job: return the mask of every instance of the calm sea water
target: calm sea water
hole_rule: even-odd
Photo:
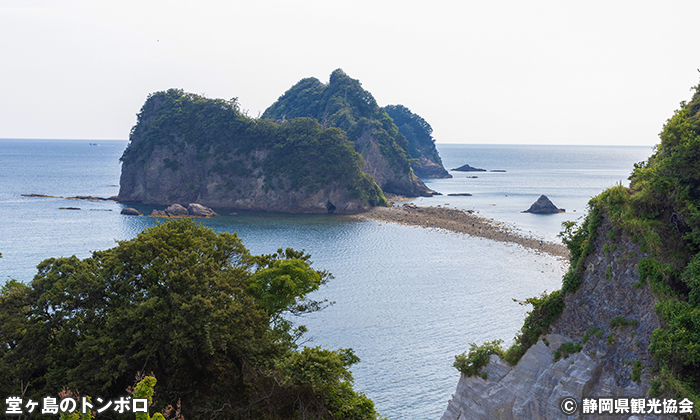
[[[309,327],[309,345],[352,348],[363,361],[354,367],[355,387],[373,399],[379,412],[391,419],[436,419],[441,416],[460,376],[452,366],[454,356],[468,349],[469,343],[497,339],[511,340],[521,326],[526,309],[512,302],[559,288],[565,267],[557,260],[507,244],[440,231],[388,224],[330,215],[291,215],[239,212],[233,215],[198,221],[218,231],[236,231],[253,253],[267,253],[289,246],[310,252],[315,267],[330,270],[336,278],[314,297],[336,301],[329,309],[296,320]],[[159,222],[156,218],[120,216],[123,205],[112,202],[69,201],[61,199],[20,197],[28,193],[64,196],[89,195],[106,197],[118,194],[119,158],[126,145],[126,141],[89,141],[0,140],[0,212],[3,216],[0,234],[0,279],[13,278],[28,282],[33,277],[36,265],[45,258],[74,255],[87,258],[91,251],[115,246],[115,240],[131,239],[140,231]],[[454,179],[426,181],[430,187],[443,193],[473,193],[473,197],[438,197],[418,199],[420,203],[474,209],[483,215],[510,223],[537,236],[555,239],[562,220],[573,220],[583,213],[590,197],[619,182],[625,183],[633,163],[646,159],[652,148],[522,146],[437,145],[447,169],[465,164],[507,172],[453,173]],[[544,193],[557,205],[568,209],[566,214],[540,216],[520,213]],[[77,207],[81,210],[63,210],[59,207]],[[139,208],[147,215],[151,207]]]

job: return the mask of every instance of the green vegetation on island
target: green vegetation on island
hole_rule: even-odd
[[[367,207],[385,205],[386,201],[380,187],[361,169],[362,158],[353,148],[343,131],[336,128],[323,128],[317,121],[307,118],[292,119],[280,124],[264,119],[252,119],[241,113],[236,100],[211,99],[174,89],[149,95],[138,116],[138,121],[131,131],[130,142],[122,157],[123,164],[119,201],[158,204],[199,202],[210,206],[243,207],[248,203],[252,209],[299,211],[315,211],[316,202],[306,203],[303,199],[316,193],[327,198],[327,210],[336,209],[340,212],[355,212]]]
[[[427,122],[401,105],[380,108],[370,93],[362,88],[361,84],[338,69],[332,73],[328,85],[313,78],[303,79],[285,93],[259,118],[250,118],[242,112],[236,99],[212,99],[175,89],[152,93],[147,99],[130,134],[130,142],[121,159],[123,163],[118,198],[120,202],[159,205],[198,203],[211,207],[292,212],[321,212],[356,213],[387,204],[384,192],[408,196],[430,196],[434,193],[414,174],[414,170],[425,177],[450,177],[442,165],[431,134],[433,130]],[[387,111],[397,119],[399,128]]]
[[[113,248],[94,252],[90,258],[50,258],[40,263],[34,280],[26,285],[10,279],[0,290],[0,395],[20,395],[37,401],[65,390],[84,396],[114,398],[125,395],[137,372],[152,372],[157,379],[154,411],[181,404],[182,413],[187,419],[242,418],[288,419],[297,418],[332,419],[376,419],[372,401],[352,388],[353,378],[348,368],[359,360],[350,349],[299,348],[297,342],[307,329],[291,324],[292,315],[316,311],[328,304],[307,297],[332,277],[327,271],[312,269],[308,254],[289,249],[268,255],[251,255],[236,234],[217,233],[188,219],[177,219],[148,229]]]
[[[418,158],[424,154],[424,149],[429,150],[429,158],[443,169],[431,136],[432,129],[423,119],[403,107],[399,110],[392,108],[407,133],[411,133],[412,145],[402,133],[398,123],[392,119],[386,108],[379,107],[371,93],[363,89],[359,81],[351,78],[339,68],[330,75],[329,83],[325,84],[314,78],[303,79],[291,88],[263,113],[262,117],[279,121],[285,121],[291,118],[305,117],[317,119],[324,127],[336,127],[346,132],[349,140],[353,142],[356,151],[363,155],[366,165],[373,167],[389,166],[390,170],[375,179],[384,191],[404,195],[425,195],[429,192],[423,183],[415,177],[411,166],[418,164]]]
[[[324,127],[336,127],[348,133],[349,139],[357,144],[361,136],[370,136],[376,139],[382,154],[396,172],[407,174],[411,171],[408,151],[408,143],[387,113],[379,107],[371,93],[363,89],[359,81],[351,78],[341,70],[332,71],[328,85],[322,83],[316,78],[303,79],[291,88],[263,113],[262,118],[284,121],[294,118],[304,117],[317,119]],[[361,145],[358,151],[362,154]]]
[[[432,136],[432,127],[420,116],[411,112],[408,108],[402,105],[388,105],[383,108],[394,122],[398,128],[400,133],[405,137],[408,143],[408,151],[412,161],[412,167],[416,176],[427,178],[447,178],[451,177],[443,166],[442,161],[435,146],[435,140]]]

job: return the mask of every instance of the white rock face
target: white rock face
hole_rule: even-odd
[[[605,371],[596,357],[580,352],[553,363],[553,350],[571,340],[561,335],[551,334],[543,338],[550,343],[548,347],[543,340],[531,347],[516,366],[512,367],[496,355],[492,355],[489,364],[481,371],[487,374],[487,380],[477,376],[469,377],[461,376],[456,390],[441,420],[514,419],[531,419],[540,420],[586,418],[607,419],[637,419],[672,418],[667,415],[663,417],[650,415],[606,415],[582,416],[580,408],[574,416],[565,416],[559,407],[564,398],[572,397],[580,403],[584,397],[598,396],[612,398],[646,398],[646,390],[634,381],[628,387],[620,387],[615,384],[614,375]]]
[[[565,307],[558,319],[549,326],[548,335],[543,336],[537,344],[529,348],[518,364],[513,367],[495,355],[490,356],[490,362],[481,370],[488,378],[461,376],[455,392],[441,420],[518,419],[606,419],[625,420],[663,418],[675,418],[671,415],[629,414],[602,415],[598,414],[583,415],[580,405],[584,398],[648,398],[654,360],[648,350],[651,333],[662,325],[653,308],[657,301],[646,284],[639,284],[637,264],[644,255],[625,234],[615,234],[609,222],[605,221],[598,229],[593,251],[586,259],[580,285],[576,292],[564,296]],[[566,342],[581,343],[582,350],[558,361],[553,361],[553,352]],[[579,404],[578,412],[570,416],[564,415],[560,408],[562,399],[573,397]],[[632,371],[635,364],[639,366],[637,375]],[[615,319],[625,319],[624,323],[615,323]]]

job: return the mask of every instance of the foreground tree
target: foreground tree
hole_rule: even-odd
[[[120,242],[115,248],[94,252],[91,258],[51,258],[40,263],[38,273],[29,285],[9,281],[0,292],[0,374],[7,384],[1,391],[9,396],[21,393],[38,398],[69,389],[84,395],[109,397],[123,395],[137,371],[153,372],[159,380],[156,409],[180,401],[186,418],[376,418],[371,400],[353,391],[349,366],[359,360],[348,350],[297,349],[295,341],[305,329],[295,329],[284,314],[310,312],[325,306],[306,297],[329,279],[331,274],[311,268],[308,255],[290,249],[269,255],[252,256],[235,233],[217,233],[188,219],[174,220],[146,230],[132,240]]]

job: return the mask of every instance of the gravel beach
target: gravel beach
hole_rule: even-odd
[[[516,243],[526,248],[545,253],[563,259],[568,259],[569,251],[565,245],[548,242],[535,238],[526,236],[506,224],[478,216],[466,211],[442,207],[420,207],[410,204],[405,204],[401,206],[383,207],[376,207],[368,212],[356,215],[356,217],[400,224],[442,229],[498,241]]]

